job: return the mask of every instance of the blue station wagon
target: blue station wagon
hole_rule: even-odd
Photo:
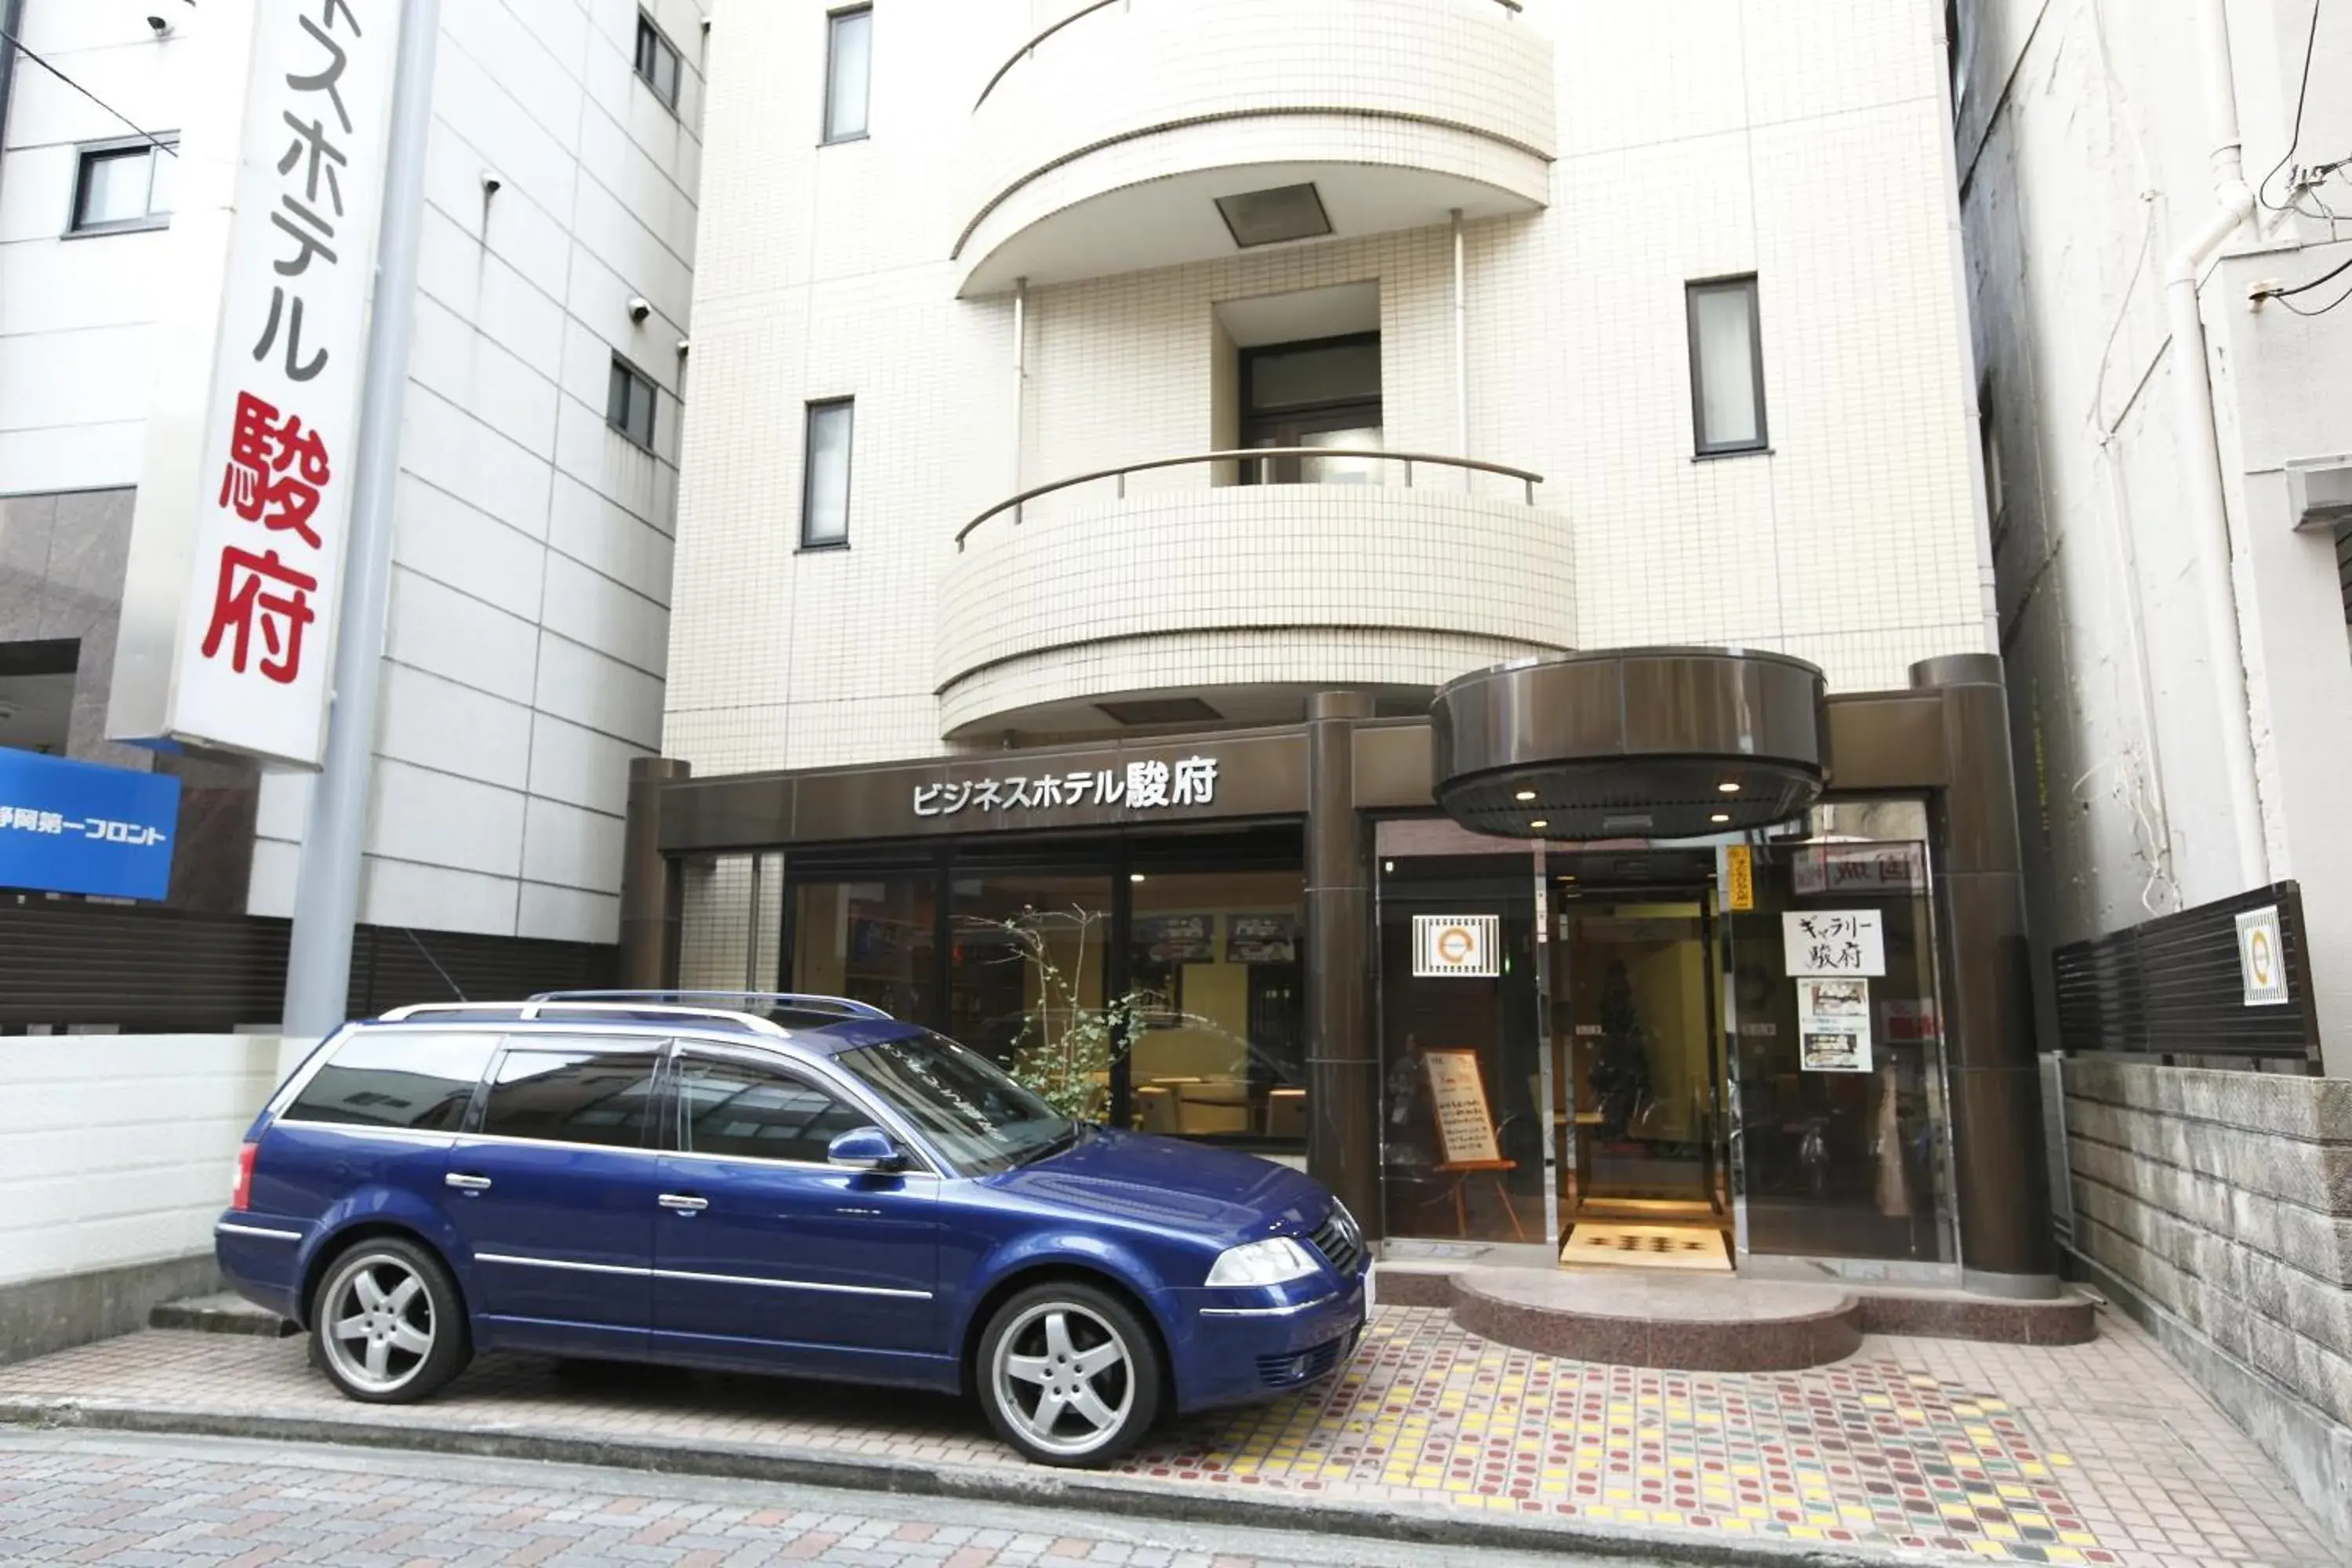
[[[1071,1121],[971,1049],[862,1005],[831,998],[665,993],[551,994],[519,1004],[405,1007],[329,1036],[260,1112],[241,1152],[233,1205],[215,1228],[219,1266],[240,1294],[308,1329],[315,1363],[352,1399],[415,1402],[445,1386],[477,1352],[509,1349],[970,1393],[1006,1443],[1048,1465],[1104,1465],[1135,1445],[1161,1415],[1265,1397],[1330,1373],[1352,1352],[1373,1301],[1372,1265],[1359,1226],[1325,1186],[1254,1155]]]

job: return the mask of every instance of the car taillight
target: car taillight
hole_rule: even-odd
[[[230,1206],[233,1210],[243,1211],[249,1208],[257,1144],[248,1142],[242,1145],[237,1158],[236,1174]]]

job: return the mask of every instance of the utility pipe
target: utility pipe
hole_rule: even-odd
[[[2199,0],[2200,52],[2206,65],[2204,91],[2212,146],[2210,160],[2217,207],[2167,262],[2166,297],[2174,360],[2172,389],[2181,468],[2181,489],[2200,574],[2208,638],[2208,663],[2220,730],[2240,876],[2245,888],[2263,886],[2270,879],[2252,734],[2252,705],[2247,687],[2221,454],[2199,294],[2200,276],[2217,250],[2251,220],[2256,203],[2243,174],[2242,143],[2224,0]]]
[[[1451,209],[1453,289],[1454,397],[1454,455],[1465,458],[1469,456],[1469,441],[1466,373],[1466,292],[1463,209]],[[1465,470],[1465,485],[1467,489],[1471,481]]]
[[[1022,489],[1024,426],[1025,415],[1025,318],[1026,278],[1016,279],[1013,300],[1012,322],[1013,350],[1013,413],[1011,440],[1011,489],[1016,493]]]

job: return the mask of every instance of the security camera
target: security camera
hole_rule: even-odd
[[[690,352],[690,340],[681,337],[676,343],[676,352],[678,357],[682,359],[688,357]]]
[[[168,17],[158,14],[149,14],[145,19],[154,37],[159,40],[170,36],[173,29],[173,25]]]
[[[486,197],[493,196],[501,190],[504,183],[501,176],[495,172],[486,169],[481,172],[479,178],[482,190]]]
[[[652,313],[652,307],[649,301],[640,296],[632,296],[627,302],[627,313],[634,323],[643,324]]]

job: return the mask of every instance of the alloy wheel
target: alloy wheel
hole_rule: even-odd
[[[1082,1458],[1110,1444],[1124,1432],[1135,1404],[1138,1383],[1133,1355],[1118,1330],[1090,1309],[1069,1301],[1047,1301],[1028,1309],[998,1340],[992,1372],[996,1404],[1026,1439],[1043,1451],[1066,1458]]]
[[[319,1338],[339,1377],[368,1394],[395,1394],[416,1377],[433,1352],[437,1327],[431,1290],[422,1274],[406,1259],[388,1253],[364,1251],[341,1266],[324,1296],[326,1331]]]

